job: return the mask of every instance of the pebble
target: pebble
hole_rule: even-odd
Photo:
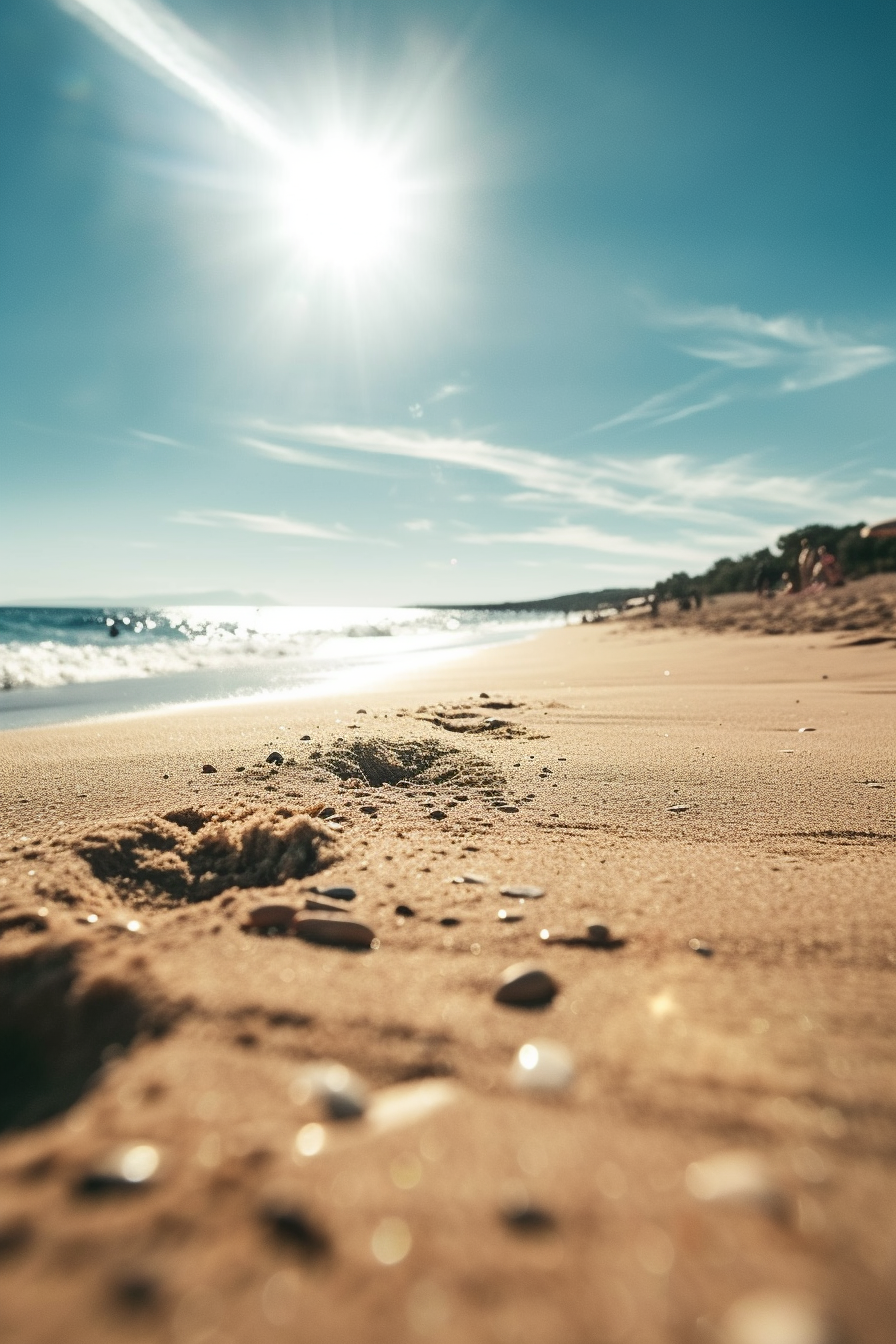
[[[327,819],[336,815],[336,808],[329,806],[322,808],[318,814],[323,819]]]
[[[304,904],[304,909],[321,911],[338,914],[344,913],[343,908],[329,903],[312,898],[307,898]]]
[[[497,809],[505,813],[516,813],[519,811],[518,807],[511,805],[498,805]]]
[[[685,1184],[690,1194],[696,1199],[707,1203],[724,1202],[752,1205],[773,1216],[781,1216],[785,1210],[784,1196],[764,1159],[756,1152],[731,1150],[725,1151],[688,1165],[685,1175]]]
[[[682,813],[690,810],[689,805],[680,804],[669,806],[667,810],[674,813]]]
[[[276,751],[272,751],[265,760],[269,764],[273,764],[278,766],[283,764],[284,758],[280,752]]]
[[[333,886],[321,888],[320,886],[311,888],[317,895],[333,899],[349,902],[354,900],[357,894],[354,888],[347,886]]]
[[[494,996],[497,1002],[515,1005],[537,1005],[549,1003],[558,991],[558,985],[548,973],[533,963],[517,963],[507,968],[502,974],[501,983]]]
[[[294,921],[292,926],[296,936],[304,940],[318,944],[358,948],[370,948],[376,937],[372,929],[362,923],[337,917],[321,918],[299,916]]]
[[[539,899],[545,895],[545,890],[539,887],[533,886],[504,886],[500,888],[500,894],[504,896],[521,899]]]
[[[296,907],[283,904],[266,904],[249,911],[242,927],[247,928],[279,928],[286,929],[290,927],[294,918],[298,912]]]
[[[209,774],[213,773],[217,773],[216,767],[211,764],[204,764],[202,767],[202,773]]]
[[[304,1211],[292,1201],[284,1199],[273,1199],[265,1203],[259,1211],[260,1218],[280,1240],[290,1245],[308,1258],[315,1258],[325,1253],[329,1247],[328,1238],[308,1218]]]
[[[497,917],[499,921],[510,923],[519,922],[523,920],[524,916],[520,914],[509,912],[501,908],[498,913]]]
[[[601,922],[588,923],[587,931],[588,938],[595,944],[603,945],[609,942],[611,938],[611,932],[609,926]]]
[[[445,916],[439,920],[439,924],[446,927],[453,927],[458,926],[461,922],[460,918],[453,916]]]
[[[365,814],[373,816],[377,814],[377,807],[374,805],[365,805],[360,807],[360,811]]]
[[[435,820],[441,820],[446,818],[447,813],[440,809],[433,809],[428,814],[429,818]]]
[[[367,1090],[361,1078],[341,1063],[329,1061],[307,1065],[295,1077],[289,1088],[290,1099],[300,1106],[313,1099],[320,1101],[331,1119],[340,1120],[357,1118],[364,1114],[367,1106]]]
[[[824,1314],[813,1300],[800,1295],[778,1292],[760,1292],[743,1297],[734,1303],[723,1319],[720,1334],[721,1344],[833,1344],[834,1335]]]
[[[549,1212],[542,1208],[529,1202],[507,1204],[501,1211],[502,1220],[515,1231],[530,1233],[551,1231],[555,1226],[555,1220]]]
[[[299,741],[311,741],[311,735],[305,734],[300,737]]]
[[[516,1055],[512,1070],[512,1082],[517,1088],[548,1091],[558,1091],[567,1088],[573,1081],[575,1070],[571,1054],[565,1046],[557,1042],[539,1040],[524,1044]]]
[[[813,732],[817,730],[813,727],[802,727],[798,729],[799,734],[800,733]]]
[[[412,908],[405,904],[400,904],[395,907],[395,913],[397,916],[408,917],[415,917],[415,912]]]
[[[689,948],[698,955],[709,958],[714,954],[714,950],[711,945],[697,938],[691,938],[688,943]]]
[[[450,879],[451,883],[461,885],[461,884],[472,885],[487,885],[489,882],[489,878],[482,875],[470,873],[466,873],[461,876]]]
[[[458,1100],[460,1094],[455,1084],[445,1079],[429,1078],[408,1083],[394,1085],[380,1090],[371,1097],[367,1115],[368,1122],[378,1133],[406,1127],[423,1121],[433,1114]]]
[[[110,1151],[93,1166],[83,1177],[80,1188],[87,1192],[96,1192],[108,1189],[134,1189],[144,1186],[154,1178],[160,1166],[161,1155],[157,1147],[148,1143],[121,1145]]]

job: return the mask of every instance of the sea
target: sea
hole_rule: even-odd
[[[0,607],[0,730],[168,710],[195,705],[294,698],[367,689],[466,656],[476,650],[522,640],[567,620],[562,613],[416,608],[186,605],[153,607]]]

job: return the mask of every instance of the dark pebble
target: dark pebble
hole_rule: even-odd
[[[457,926],[462,922],[459,918],[451,916],[447,916],[439,919],[439,924],[446,927],[452,927]]]
[[[353,901],[356,897],[356,893],[355,889],[349,886],[331,886],[326,888],[316,887],[313,889],[317,895],[332,899],[336,899],[348,902]]]
[[[272,751],[266,759],[267,764],[282,765],[284,761],[283,755],[277,751]]]
[[[530,1233],[544,1232],[552,1230],[555,1226],[555,1220],[549,1212],[533,1204],[526,1203],[506,1206],[501,1212],[501,1216],[506,1225],[516,1231]]]
[[[296,907],[283,904],[267,904],[253,909],[248,912],[242,927],[246,928],[273,929],[285,929],[289,928],[297,911]]]
[[[610,940],[611,935],[609,926],[603,923],[598,922],[588,923],[587,932],[589,938],[593,943],[604,945]]]
[[[336,809],[330,806],[322,808],[318,815],[323,819],[331,818],[336,815]]]
[[[202,767],[202,773],[209,774],[213,773],[217,773],[216,767],[210,764],[204,764]]]
[[[293,923],[294,933],[301,939],[318,944],[356,948],[370,948],[375,938],[374,931],[362,923],[335,917],[330,918],[322,917],[318,918],[299,916]]]
[[[283,1200],[273,1200],[266,1203],[260,1211],[260,1218],[281,1242],[294,1248],[307,1258],[317,1258],[326,1253],[330,1246],[325,1233],[314,1225],[301,1208],[291,1202]]]
[[[430,819],[439,820],[445,819],[446,815],[447,815],[445,811],[438,809],[432,809],[428,815]]]
[[[559,990],[557,984],[547,972],[531,963],[518,963],[507,968],[502,975],[500,985],[494,996],[497,1002],[518,1006],[535,1006],[549,1003]]]
[[[311,910],[322,911],[332,913],[343,913],[343,910],[338,906],[329,903],[325,901],[310,898],[305,900],[304,909]]]
[[[365,805],[360,807],[360,811],[365,814],[370,815],[376,815],[377,811],[376,806],[372,805]]]
[[[311,736],[309,735],[302,735],[299,740],[302,741],[311,741]]]
[[[400,904],[395,907],[395,915],[406,917],[411,917],[415,916],[415,911],[410,907],[404,904]]]

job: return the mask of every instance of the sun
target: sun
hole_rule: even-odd
[[[363,271],[395,255],[406,223],[406,189],[394,165],[385,153],[371,146],[342,137],[332,137],[298,156],[285,190],[285,207],[288,229],[298,248],[315,264],[347,272]]]

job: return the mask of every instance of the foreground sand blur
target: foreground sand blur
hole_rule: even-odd
[[[15,1341],[376,1341],[419,1340],[546,1344],[727,1340],[765,1344],[752,1295],[778,1292],[824,1338],[887,1344],[896,1318],[896,919],[894,908],[896,646],[856,643],[850,631],[763,637],[644,626],[562,629],[365,698],[210,710],[3,735],[0,745],[4,813],[0,875],[0,1054],[7,1079],[0,1144],[0,1333]],[[380,946],[362,954],[242,930],[247,911],[272,900],[302,907],[312,884],[355,886],[351,915],[374,930]],[[361,1077],[374,1100],[368,1118],[331,1121],[295,1082],[302,1065],[336,1059]],[[510,1068],[520,1046],[543,1038],[568,1048],[577,1072],[568,1090],[539,1094],[514,1088]],[[214,862],[255,883],[283,857],[282,829],[308,810],[318,871],[271,886],[222,886]],[[561,985],[550,1006],[527,1010],[493,1001],[502,969],[531,958]],[[161,1164],[146,1182],[99,1179],[120,1146],[156,1149]],[[373,788],[332,772],[350,760],[379,764],[392,781]],[[393,1086],[421,1080],[421,1105],[386,1123]],[[498,894],[502,884],[537,884],[546,896],[521,905]],[[190,866],[209,826],[219,838],[207,873]],[[600,916],[616,937],[610,946],[588,946],[583,933]]]

